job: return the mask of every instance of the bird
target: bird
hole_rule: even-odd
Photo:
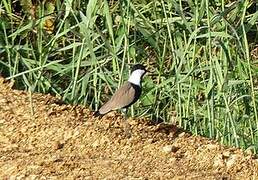
[[[101,117],[110,112],[115,110],[122,109],[126,109],[136,102],[140,97],[142,89],[141,86],[141,81],[143,77],[147,72],[146,68],[144,65],[140,64],[135,64],[132,68],[131,73],[128,80],[119,88],[118,89],[110,99],[96,111],[94,112],[93,116],[96,117]]]

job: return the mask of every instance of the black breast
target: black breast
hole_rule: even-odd
[[[124,107],[122,108],[127,108],[136,102],[139,98],[141,94],[141,87],[132,83],[129,82],[134,89],[135,91],[135,93],[133,101],[131,103]]]

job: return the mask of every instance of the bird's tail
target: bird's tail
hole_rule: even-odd
[[[101,116],[100,112],[99,111],[95,111],[93,114],[94,117],[97,117]]]

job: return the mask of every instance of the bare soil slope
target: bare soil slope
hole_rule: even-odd
[[[107,116],[100,120],[93,118],[89,110],[83,107],[62,104],[59,100],[49,95],[33,94],[31,99],[28,93],[21,91],[11,89],[11,85],[5,82],[0,77],[0,179],[18,178],[41,179],[94,179],[98,178],[117,179],[155,179],[159,178],[166,179],[254,179],[258,178],[258,161],[250,155],[246,155],[240,150],[236,148],[231,148],[223,146],[212,140],[197,136],[193,136],[171,125],[159,124],[152,124],[148,120],[140,119],[129,119],[129,123],[132,131],[130,138],[126,136],[124,129],[125,124],[123,119],[120,115]]]

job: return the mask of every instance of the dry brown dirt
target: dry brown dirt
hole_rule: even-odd
[[[58,99],[49,95],[37,94],[32,94],[31,98],[27,92],[12,89],[10,84],[0,78],[0,179],[104,179],[221,179],[258,179],[258,161],[251,155],[245,153],[239,149],[221,145],[215,141],[198,136],[193,136],[172,125],[160,124],[154,124],[146,119],[128,119],[131,129],[131,137],[127,137],[125,131],[125,123],[121,115],[115,114],[107,116],[101,119],[94,119],[91,112],[86,107],[62,104]]]

